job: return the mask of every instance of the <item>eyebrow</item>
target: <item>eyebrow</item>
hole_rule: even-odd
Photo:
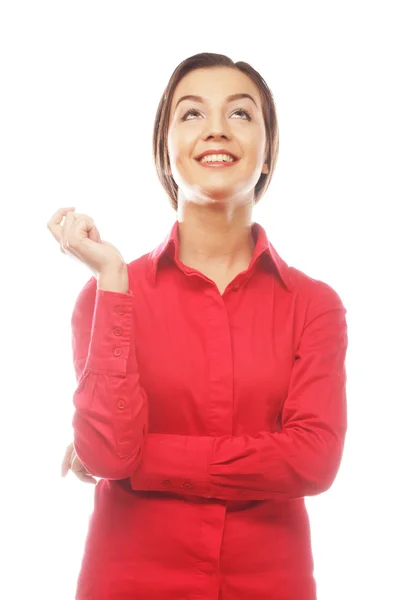
[[[257,105],[253,97],[250,95],[246,93],[239,93],[228,96],[226,99],[227,104],[228,103],[236,100],[244,98],[248,98],[252,100],[256,107],[257,107]],[[177,103],[175,107],[175,111],[178,105],[178,104],[184,100],[190,100],[202,103],[204,103],[204,99],[200,96],[196,95],[185,95],[180,98]]]

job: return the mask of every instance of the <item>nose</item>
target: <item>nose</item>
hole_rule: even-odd
[[[213,131],[213,132],[205,136],[205,140],[214,139],[218,140],[221,139],[228,139],[229,136],[228,136],[224,133],[214,130]]]
[[[205,129],[204,140],[213,139],[229,139],[230,136],[227,123],[220,115],[216,114],[208,120]]]

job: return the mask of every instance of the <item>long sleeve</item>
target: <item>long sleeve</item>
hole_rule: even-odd
[[[260,432],[255,438],[249,435],[231,436],[188,436],[153,434],[147,436],[141,465],[131,476],[131,485],[134,490],[170,491],[226,500],[237,500],[243,498],[251,500],[290,499],[319,494],[327,490],[333,483],[341,462],[347,426],[346,379],[345,360],[348,342],[347,335],[346,310],[334,289],[324,285],[310,304],[293,365],[288,392],[281,414],[282,430],[275,432]]]
[[[97,289],[97,280],[93,276],[79,294],[74,307],[71,321],[73,360],[78,385],[73,396],[75,411],[73,418],[74,444],[77,455],[89,472],[98,477],[109,479],[128,478],[140,462],[144,436],[147,431],[148,421],[147,397],[140,385],[133,336],[133,307],[134,297],[131,292],[126,294]]]

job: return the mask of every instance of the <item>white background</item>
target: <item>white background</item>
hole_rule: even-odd
[[[70,319],[76,296],[93,273],[61,253],[45,224],[58,207],[71,206],[94,217],[103,238],[116,244],[128,263],[152,249],[165,238],[176,217],[156,176],[151,154],[152,128],[158,102],[173,70],[182,60],[198,52],[216,52],[251,63],[267,81],[276,101],[280,133],[280,155],[271,186],[253,213],[285,261],[313,277],[324,280],[338,291],[348,311],[349,345],[347,360],[349,429],[341,468],[333,487],[325,494],[308,499],[319,600],[399,599],[399,578],[398,429],[399,407],[399,159],[398,22],[395,17],[396,2],[191,2],[146,3],[143,9],[133,2],[75,1],[2,2],[0,12],[1,107],[0,112],[0,214],[2,323],[1,454],[1,599],[72,600],[95,489],[71,476],[61,480],[60,466],[65,447],[72,439],[72,395],[76,385],[72,364]]]

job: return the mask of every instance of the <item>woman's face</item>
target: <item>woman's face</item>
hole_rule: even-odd
[[[264,163],[266,156],[266,136],[261,104],[261,98],[257,87],[247,75],[237,70],[227,67],[199,68],[187,74],[179,83],[173,95],[169,120],[168,141],[168,149],[172,175],[179,188],[179,194],[189,201],[202,202],[231,200],[239,204],[253,199],[255,186],[261,174],[269,171]],[[211,167],[203,166],[195,159],[203,152],[212,149],[223,149],[234,154],[239,160],[229,167]],[[246,97],[229,100],[228,97],[235,94],[249,94],[253,99]],[[185,95],[197,95],[203,100],[186,99],[179,101]]]

